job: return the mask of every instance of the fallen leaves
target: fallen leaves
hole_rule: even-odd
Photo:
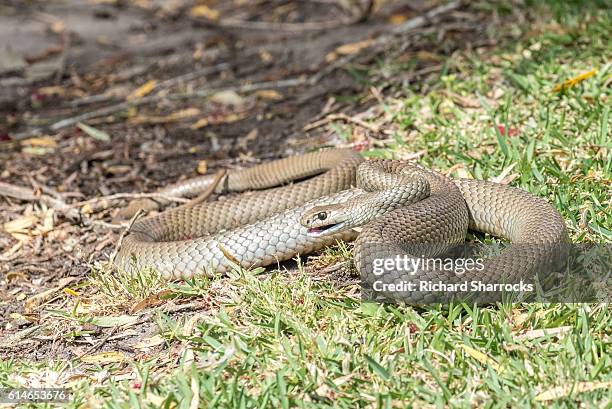
[[[125,361],[126,357],[123,352],[113,351],[108,352],[103,352],[91,355],[87,355],[80,358],[81,361],[87,363],[93,363],[101,365],[113,363],[120,363]]]
[[[245,136],[240,138],[236,144],[238,148],[244,151],[247,151],[249,143],[253,142],[256,140],[259,133],[257,129],[252,129],[252,130],[248,132]]]
[[[500,372],[500,366],[495,360],[484,353],[476,349],[471,347],[464,344],[458,344],[467,354],[481,363],[487,365],[491,366],[496,372]]]
[[[66,90],[64,87],[60,86],[44,86],[46,87],[41,87],[37,89],[36,93],[46,97],[49,96],[62,96],[66,95]]]
[[[8,233],[17,240],[23,242],[28,242],[32,237],[44,235],[53,230],[54,226],[53,217],[54,213],[54,209],[44,209],[38,212],[24,215],[16,219],[3,223],[3,230]]]
[[[29,313],[48,300],[57,292],[61,290],[78,279],[75,277],[64,277],[58,281],[58,285],[50,289],[44,291],[40,293],[36,294],[25,301],[25,311]]]
[[[219,20],[219,11],[211,8],[203,4],[192,7],[189,12],[190,16],[195,17],[203,17],[210,20],[215,21]]]
[[[275,90],[259,90],[254,93],[255,96],[262,99],[266,100],[277,101],[284,99],[284,97],[282,94]]]
[[[129,122],[133,124],[162,124],[169,123],[178,122],[184,119],[191,118],[200,114],[200,110],[197,108],[186,108],[172,113],[168,115],[160,116],[156,116],[138,115],[129,119]]]
[[[110,136],[106,133],[102,131],[90,126],[80,122],[76,126],[88,135],[97,140],[107,142],[111,140]]]
[[[167,302],[167,298],[172,294],[172,290],[163,290],[159,292],[151,295],[138,302],[133,306],[129,310],[130,314],[134,314],[146,308],[158,306],[163,304]]]
[[[230,113],[225,115],[212,115],[209,117],[199,119],[197,122],[194,123],[189,127],[193,130],[201,129],[209,125],[213,125],[233,123],[243,119],[246,117],[246,113]]]
[[[130,326],[136,323],[139,317],[132,315],[122,315],[118,316],[101,316],[92,318],[91,323],[100,327],[104,327],[109,328],[120,326]]]
[[[329,63],[335,61],[338,57],[346,55],[354,54],[370,46],[374,43],[374,40],[370,39],[353,43],[349,43],[338,47],[333,51],[329,53],[325,56],[325,61]]]
[[[128,95],[126,99],[129,101],[133,101],[139,99],[140,99],[152,92],[153,90],[157,85],[157,81],[155,80],[149,80],[138,88]]]
[[[55,139],[50,136],[40,136],[42,137],[37,137],[25,139],[21,143],[22,146],[35,146],[55,148],[57,145],[57,141],[56,143]]]
[[[21,234],[27,234],[30,228],[39,220],[37,216],[33,215],[27,215],[11,221],[4,223],[3,227],[4,231],[10,234],[18,233]]]
[[[198,163],[196,171],[197,171],[197,173],[202,175],[206,174],[208,169],[206,160],[200,160]]]
[[[586,72],[567,80],[560,84],[555,85],[552,92],[559,92],[564,90],[569,89],[577,85],[587,79],[593,76],[598,72],[595,68],[591,70]]]
[[[225,90],[217,92],[210,97],[210,101],[218,104],[228,106],[239,107],[244,104],[244,98],[239,95],[236,91],[230,90]]]
[[[501,184],[506,185],[510,183],[514,180],[521,176],[517,173],[515,173],[511,174],[512,169],[516,166],[516,163],[513,163],[507,167],[498,175],[497,176],[490,179],[493,182]]]
[[[160,345],[164,344],[166,341],[160,334],[141,340],[143,341],[138,342],[133,345],[132,344],[133,348],[141,350],[147,350]]]
[[[612,381],[607,382],[578,382],[574,384],[569,384],[553,388],[541,393],[535,397],[535,401],[549,401],[567,397],[573,394],[588,392],[600,389],[607,389],[612,388]]]
[[[22,146],[22,152],[26,154],[33,155],[44,155],[50,152],[54,151],[57,146],[56,141],[52,137],[48,136],[41,136],[43,137],[31,138],[21,141],[20,145]]]
[[[563,327],[549,328],[539,329],[527,331],[527,332],[516,337],[521,340],[530,340],[545,337],[559,337],[566,334],[571,332],[573,328],[572,326],[561,326]]]
[[[409,16],[407,14],[397,13],[392,15],[388,18],[388,22],[393,25],[399,25],[407,21]]]

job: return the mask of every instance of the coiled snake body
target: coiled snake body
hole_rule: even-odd
[[[199,273],[209,274],[226,272],[236,261],[246,268],[269,265],[318,250],[339,240],[357,240],[355,244],[355,262],[365,284],[379,279],[387,283],[428,279],[450,281],[459,279],[452,272],[440,271],[413,272],[391,271],[379,277],[372,271],[374,260],[400,254],[431,257],[442,254],[452,246],[464,241],[468,228],[507,239],[513,242],[500,255],[487,259],[475,278],[487,282],[525,277],[559,255],[559,246],[568,241],[564,220],[549,203],[522,190],[494,183],[474,180],[453,180],[414,163],[392,160],[363,161],[360,155],[348,149],[332,149],[279,160],[244,170],[229,172],[217,192],[262,189],[208,203],[180,207],[137,221],[125,238],[115,261],[120,268],[130,271],[150,267],[169,278],[187,278]],[[212,177],[202,177],[167,188],[164,192],[170,194],[198,192],[211,184]],[[413,293],[399,297],[412,302],[433,300],[428,293]],[[266,189],[288,181],[309,178],[297,183],[271,189]],[[354,230],[358,225],[363,227],[359,234]]]

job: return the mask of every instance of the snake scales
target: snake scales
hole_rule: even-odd
[[[393,160],[364,161],[360,155],[348,149],[332,149],[279,160],[243,170],[230,172],[216,190],[220,193],[256,190],[213,202],[179,207],[136,221],[125,238],[115,261],[120,268],[129,271],[152,267],[167,278],[186,278],[198,273],[226,272],[236,262],[247,268],[268,265],[317,250],[341,240],[357,240],[355,244],[355,262],[365,284],[379,279],[389,283],[422,279],[453,281],[459,279],[451,271],[421,271],[418,276],[401,271],[391,271],[379,277],[371,271],[374,259],[400,254],[433,257],[464,241],[468,228],[507,239],[513,242],[500,255],[487,259],[477,278],[486,282],[527,277],[559,255],[559,246],[568,241],[564,220],[549,203],[522,190],[490,182],[463,179],[452,180],[436,172],[413,163]],[[165,194],[193,194],[211,185],[212,177],[204,176],[164,189]],[[429,301],[430,294],[412,293],[407,301]],[[286,181],[306,179],[296,183],[270,189]],[[363,226],[358,235],[355,226]]]

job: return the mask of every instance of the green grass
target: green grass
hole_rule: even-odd
[[[0,385],[17,385],[21,379],[44,379],[52,374],[71,382],[79,401],[115,407],[189,407],[197,397],[201,406],[236,407],[475,407],[609,407],[612,403],[612,384],[604,387],[596,382],[612,382],[611,334],[612,312],[608,305],[533,304],[474,307],[459,305],[421,309],[405,306],[363,304],[355,294],[356,284],[338,289],[331,280],[318,280],[300,268],[297,274],[274,273],[264,277],[260,271],[238,271],[223,279],[198,279],[170,286],[174,297],[209,301],[208,308],[178,318],[153,309],[165,349],[151,354],[144,348],[137,358],[120,363],[97,364],[80,361],[29,363],[16,360],[0,363]],[[611,45],[607,39],[612,22],[610,13],[588,7],[567,8],[551,1],[557,20],[540,19],[538,32],[485,54],[467,53],[453,56],[444,75],[431,77],[420,91],[402,89],[402,96],[384,101],[384,127],[398,130],[389,140],[368,155],[401,158],[425,149],[419,162],[445,172],[458,164],[450,175],[489,179],[501,175],[512,176],[512,184],[548,199],[563,214],[574,242],[611,243],[610,188],[612,165],[610,126]],[[102,298],[114,298],[118,306],[107,314],[126,314],[119,308],[145,296],[152,286],[156,291],[169,287],[159,280],[142,277],[138,280],[113,281],[102,273],[90,283]],[[71,329],[80,329],[88,312],[75,305],[61,316]],[[554,85],[595,68],[598,74],[565,91],[553,92]],[[326,251],[324,258],[347,257],[347,248]],[[553,389],[562,388],[560,396],[538,401]],[[346,125],[334,124],[341,133]],[[368,74],[376,80],[376,69]],[[585,386],[595,390],[580,391]]]

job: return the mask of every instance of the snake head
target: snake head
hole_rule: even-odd
[[[348,218],[346,214],[332,205],[328,205],[324,206],[317,206],[304,213],[300,219],[300,223],[307,228],[309,234],[316,237],[328,235],[336,233],[345,229]]]

